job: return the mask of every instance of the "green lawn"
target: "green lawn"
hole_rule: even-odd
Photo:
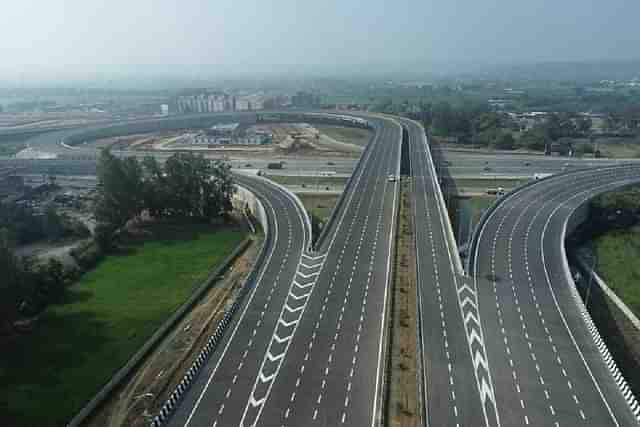
[[[607,284],[625,303],[636,315],[640,317],[640,232],[627,230],[613,231],[597,238],[594,243],[598,261],[597,269]]]
[[[300,194],[298,196],[309,213],[314,215],[322,220],[326,220],[330,215],[340,195],[310,194]]]
[[[455,179],[456,185],[459,188],[464,188],[468,189],[481,190],[485,191],[490,188],[494,189],[501,187],[508,191],[527,182],[527,180],[496,178],[495,179],[487,178],[479,179],[464,178],[460,179]]]
[[[48,308],[32,332],[21,337],[2,350],[0,365],[0,426],[63,426],[137,350],[173,311],[180,306],[215,266],[221,262],[243,239],[244,233],[238,230],[214,231],[211,227],[182,227],[164,228],[162,233],[154,233],[158,238],[127,247],[127,254],[109,256],[68,291],[64,301]]]

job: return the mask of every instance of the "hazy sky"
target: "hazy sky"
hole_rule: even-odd
[[[364,0],[3,0],[0,9],[0,75],[32,75],[54,71],[64,78],[98,70],[129,72],[141,64],[160,71],[166,64],[213,70],[222,73],[251,70],[258,72],[317,68],[337,73],[348,66],[372,67],[376,64],[420,64],[474,62],[490,63],[639,58],[640,52],[640,1],[632,0]]]

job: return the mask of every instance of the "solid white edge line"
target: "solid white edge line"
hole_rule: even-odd
[[[351,191],[349,195],[349,201],[343,211],[338,224],[327,249],[327,253],[329,253],[334,243],[337,236],[337,231],[341,226],[348,210],[347,208],[353,199],[355,193],[355,189],[361,180],[364,175],[365,170],[367,165],[371,159],[374,149],[366,153],[367,156],[361,168],[358,172],[357,170],[358,176],[356,184]],[[266,396],[265,397],[265,402],[259,410],[259,414],[256,418],[256,423],[262,413],[262,409],[266,403],[270,394],[271,387],[277,378],[277,374],[275,378],[270,385]],[[288,351],[289,346],[293,339],[297,325],[296,326],[288,344],[285,351],[285,358]],[[378,141],[381,137],[382,133],[382,132],[376,134],[376,137],[372,143],[378,143]],[[323,272],[324,268],[324,260],[323,264],[319,272],[320,275]],[[299,319],[298,324],[301,322],[304,315],[304,311]],[[270,183],[272,182],[265,178],[264,179]],[[245,415],[243,412],[243,420]],[[308,299],[306,304],[304,305],[308,304]],[[246,412],[246,406],[245,408],[245,414]],[[284,363],[284,360],[281,362]]]
[[[200,404],[212,381],[212,380],[224,358],[228,349],[233,341],[233,339],[241,324],[249,308],[257,290],[262,283],[262,280],[277,246],[278,238],[278,223],[274,208],[267,198],[265,196],[265,201],[273,214],[274,224],[274,241],[267,260],[263,265],[262,270],[250,296],[240,317],[236,323],[235,327],[225,346],[225,347],[199,396],[191,411],[187,420],[183,426],[188,427]],[[257,202],[262,203],[262,201],[257,197]],[[253,191],[256,195],[261,193]]]
[[[609,413],[616,426],[620,425],[591,370],[572,332],[560,307],[553,289],[547,267],[545,261],[544,238],[546,234],[549,223],[558,210],[571,200],[579,196],[592,192],[596,189],[611,186],[611,184],[607,184],[602,186],[583,191],[575,195],[556,206],[545,222],[540,238],[540,249],[545,277],[548,286],[551,292],[555,306],[562,320],[564,326],[590,377]],[[566,230],[569,217],[566,217],[563,223],[561,241],[561,249],[565,249],[564,239],[566,236]],[[565,263],[567,257],[563,257]]]
[[[389,236],[389,243],[385,289],[383,302],[382,319],[380,329],[379,347],[375,389],[374,396],[374,404],[372,414],[372,419],[371,426],[374,427],[376,423],[378,396],[379,392],[383,353],[385,347],[384,334],[386,323],[386,311],[391,265],[392,249],[395,245],[394,240],[397,217],[397,205],[398,187],[399,183],[397,179],[394,186],[393,212],[392,217],[391,228]],[[398,160],[396,172],[396,176],[399,176],[400,170],[401,153],[402,147],[402,127],[395,120],[391,120],[394,124],[400,128],[400,143],[398,146]]]

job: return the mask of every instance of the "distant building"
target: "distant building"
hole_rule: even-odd
[[[167,116],[169,113],[169,105],[167,104],[162,104],[160,105],[161,115],[163,116]]]
[[[207,93],[203,93],[195,95],[186,95],[178,97],[176,103],[178,113],[186,114],[191,113],[204,113],[217,112],[234,111],[235,101],[233,96],[223,93],[215,93],[211,94]]]

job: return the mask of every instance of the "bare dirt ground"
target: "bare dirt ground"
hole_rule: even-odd
[[[93,427],[114,427],[125,426],[146,427],[159,408],[176,386],[212,333],[247,275],[251,270],[262,244],[262,239],[255,236],[254,241],[234,263],[221,279],[216,282],[205,296],[177,326],[174,331],[153,353],[139,368],[136,372],[86,424]]]
[[[389,362],[387,366],[388,378],[386,418],[386,427],[417,427],[420,422],[419,409],[419,392],[417,384],[418,373],[417,356],[417,321],[415,256],[411,204],[409,197],[410,183],[403,181],[401,185],[401,205],[399,219],[399,228],[396,257],[392,297],[391,319],[392,325],[390,340]]]
[[[248,131],[262,131],[270,133],[273,137],[273,143],[268,145],[245,145],[235,144],[216,146],[196,145],[186,144],[181,141],[184,137],[197,132],[188,130],[151,133],[99,139],[89,144],[96,148],[110,147],[116,149],[125,150],[170,152],[180,150],[193,151],[207,155],[226,156],[232,156],[239,159],[260,157],[269,159],[284,158],[291,156],[298,158],[335,157],[358,157],[363,149],[363,140],[368,139],[366,130],[358,129],[353,132],[348,128],[344,128],[337,126],[323,126],[328,134],[319,131],[314,127],[304,123],[285,123],[281,124],[263,124],[250,127]]]

